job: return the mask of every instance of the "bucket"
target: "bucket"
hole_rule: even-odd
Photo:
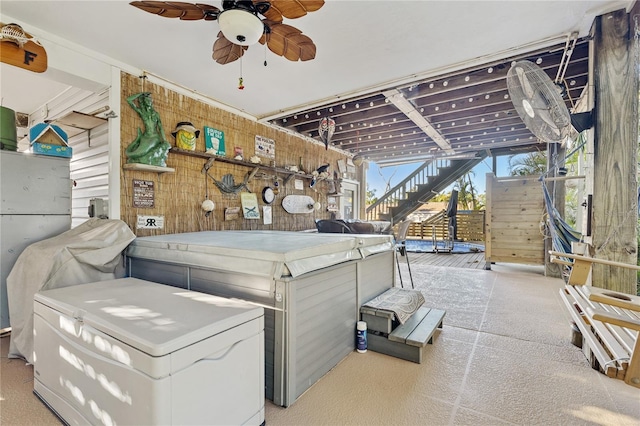
[[[0,149],[12,151],[17,151],[17,143],[16,120],[16,115],[14,110],[4,107],[0,107]]]

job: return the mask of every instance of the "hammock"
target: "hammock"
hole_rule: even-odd
[[[571,253],[571,243],[574,242],[580,241],[581,237],[581,233],[574,229],[567,223],[563,220],[558,211],[554,206],[545,183],[543,179],[541,179],[545,202],[546,209],[549,220],[548,219],[549,228],[552,240],[552,244],[554,251],[565,253]]]

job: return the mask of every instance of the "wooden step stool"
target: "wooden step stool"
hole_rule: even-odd
[[[392,311],[362,306],[360,309],[361,319],[367,323],[367,335],[368,349],[377,352],[418,363],[422,363],[423,349],[427,344],[431,344],[436,329],[442,329],[445,311],[429,308],[422,306],[403,324],[399,324]]]

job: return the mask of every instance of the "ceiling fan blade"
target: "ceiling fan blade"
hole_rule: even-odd
[[[315,58],[316,52],[316,47],[311,39],[296,28],[285,24],[277,23],[270,23],[270,32],[261,38],[260,43],[264,44],[265,40],[269,49],[277,55],[282,56],[291,61],[307,61]]]
[[[197,4],[181,2],[147,1],[134,1],[129,4],[146,12],[169,18],[178,18],[182,20],[216,20],[220,12],[217,7],[205,4]]]
[[[298,0],[294,1],[290,0],[271,0],[271,7],[263,15],[268,19],[275,22],[282,22],[284,17],[290,19],[299,18],[306,15],[309,12],[313,12],[321,8],[324,4],[324,0]]]
[[[218,37],[213,46],[213,53],[212,58],[218,63],[223,65],[234,61],[242,57],[248,46],[243,46],[232,43],[227,39],[224,36],[220,30]]]

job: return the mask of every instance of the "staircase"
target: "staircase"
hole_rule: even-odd
[[[366,220],[381,220],[390,221],[394,224],[406,219],[408,215],[417,210],[420,206],[428,201],[478,164],[487,156],[485,154],[480,157],[469,159],[440,159],[426,162],[373,204],[366,209]]]

